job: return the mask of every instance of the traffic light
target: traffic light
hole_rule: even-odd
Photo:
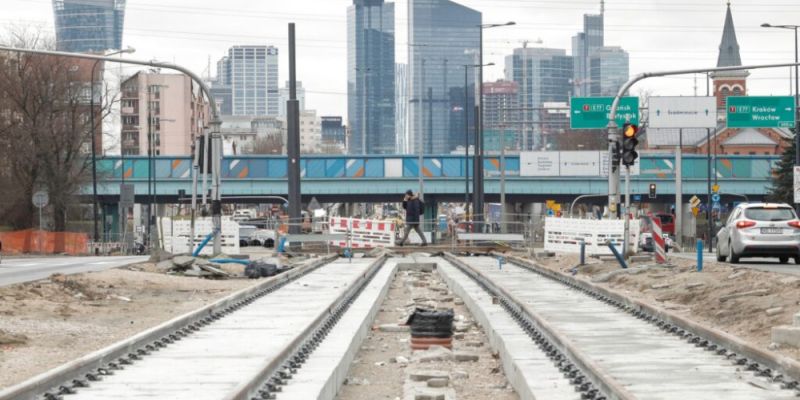
[[[629,167],[634,165],[636,159],[638,159],[638,154],[636,151],[636,146],[638,145],[638,141],[636,138],[638,131],[638,126],[627,123],[626,122],[623,127],[623,136],[622,161],[623,165]]]
[[[208,150],[208,154],[206,159],[206,163],[203,163],[204,157],[206,157],[205,153],[206,151],[206,141],[204,135],[200,135],[198,138],[199,146],[198,144],[199,149],[198,156],[199,157],[198,162],[200,173],[212,173],[213,168],[212,160],[214,155],[213,152],[213,144]]]
[[[655,199],[657,195],[657,188],[656,184],[650,184],[649,189],[649,198],[651,199]]]
[[[619,142],[614,141],[616,142],[613,142],[612,159],[612,172],[616,172],[621,162],[621,151]]]

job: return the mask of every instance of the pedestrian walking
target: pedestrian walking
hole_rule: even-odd
[[[420,226],[420,215],[422,214],[424,207],[424,203],[419,198],[418,194],[415,195],[412,190],[407,190],[403,202],[403,207],[406,211],[406,217],[405,221],[404,234],[398,246],[403,246],[408,238],[409,234],[412,229],[416,231],[422,240],[422,246],[426,246],[427,244],[425,236]]]

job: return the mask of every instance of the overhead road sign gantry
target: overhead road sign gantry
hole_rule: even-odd
[[[795,99],[790,96],[732,96],[727,98],[727,126],[730,128],[791,128],[795,126],[796,122]]]
[[[571,99],[570,123],[571,129],[603,129],[607,127],[609,122],[611,108],[614,98],[612,97],[575,97]],[[620,127],[626,122],[635,125],[639,125],[639,101],[638,97],[622,97],[615,120]]]
[[[648,127],[653,128],[715,128],[717,125],[717,106],[715,97],[686,97],[669,96],[665,97],[650,97],[648,109]]]

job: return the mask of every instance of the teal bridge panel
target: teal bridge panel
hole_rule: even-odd
[[[416,190],[419,170],[418,156],[329,156],[304,156],[301,160],[302,193],[311,196],[394,196],[408,189]],[[223,196],[286,195],[287,159],[281,156],[234,156],[224,158],[222,165]],[[569,197],[585,194],[607,194],[607,178],[598,176],[576,177],[536,177],[520,176],[520,157],[513,155],[505,157],[506,193],[511,196],[534,197],[544,196]],[[767,193],[774,168],[779,160],[777,156],[720,156],[711,164],[723,193],[760,197]],[[139,196],[147,194],[150,163],[146,156],[107,157],[98,160],[98,191],[101,196],[118,196],[120,183],[133,183]],[[465,188],[465,172],[472,175],[472,162],[465,163],[464,156],[448,155],[424,157],[425,193],[437,195],[463,196]],[[650,183],[657,183],[659,195],[674,194],[674,154],[642,154],[639,176],[632,176],[631,193],[646,194]],[[157,196],[176,196],[179,190],[190,191],[191,177],[191,158],[187,156],[161,156],[153,159]],[[688,196],[705,194],[707,190],[708,164],[706,156],[688,155],[683,158],[684,193]],[[501,160],[494,155],[484,159],[485,191],[490,198],[500,192]],[[83,189],[84,194],[91,194],[91,184]]]

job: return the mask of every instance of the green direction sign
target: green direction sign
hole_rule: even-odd
[[[607,127],[610,117],[611,106],[613,101],[613,97],[576,97],[571,99],[570,125],[572,129],[602,129]],[[639,101],[637,97],[622,97],[619,103],[616,118],[616,122],[620,127],[627,122],[638,125],[639,121]]]
[[[727,98],[727,126],[731,128],[790,128],[795,126],[795,101],[794,97],[788,96],[771,96],[767,97],[743,96],[732,96]]]

